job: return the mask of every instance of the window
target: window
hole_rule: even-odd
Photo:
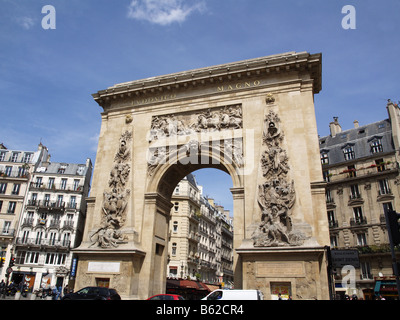
[[[360,199],[361,197],[358,186],[356,183],[355,185],[351,185],[350,188],[350,200]]]
[[[22,167],[18,167],[18,177],[26,177],[27,173],[27,172],[26,168]]]
[[[5,156],[6,152],[0,152],[0,161],[5,161]]]
[[[19,156],[19,152],[13,152],[11,158],[11,162],[17,162],[18,156]]]
[[[352,166],[348,166],[347,173],[348,171],[348,176],[349,178],[353,178],[356,177],[356,169],[354,165],[350,165]]]
[[[353,210],[353,221],[351,221],[351,225],[357,224],[355,225],[364,224],[366,223],[366,220],[364,216],[363,218],[362,208],[360,207],[354,207]]]
[[[14,195],[18,195],[20,190],[20,184],[15,183],[13,187],[12,194]]]
[[[36,177],[36,181],[35,186],[36,188],[40,188],[42,184],[42,177]]]
[[[175,202],[174,205],[174,211],[177,212],[179,211],[179,202]]]
[[[383,149],[382,144],[380,139],[378,140],[376,140],[372,142],[370,146],[371,148],[371,153],[376,153],[383,152]]]
[[[0,183],[0,194],[5,194],[6,192],[7,187],[7,183]]]
[[[76,191],[78,190],[79,186],[79,184],[80,180],[75,179],[74,181],[73,190]]]
[[[320,158],[321,156],[321,164],[329,164],[329,160],[328,153],[324,152],[326,153],[321,153]]]
[[[331,248],[338,247],[338,243],[337,236],[335,235],[331,235],[330,238],[330,246],[333,247]]]
[[[49,178],[48,183],[48,188],[51,189],[54,187],[54,182],[55,178]]]
[[[326,203],[334,203],[334,200],[331,194],[331,190],[328,189],[325,191]]]
[[[71,234],[69,233],[65,233],[63,237],[62,246],[65,247],[69,247],[70,243]]]
[[[357,245],[360,246],[365,246],[367,245],[366,234],[364,233],[358,233],[357,236]]]
[[[12,166],[6,166],[5,173],[5,175],[10,177],[12,174]]]
[[[385,171],[385,164],[383,160],[384,159],[378,159],[376,160],[375,161],[376,167],[378,172],[381,172]]]
[[[66,188],[67,183],[67,179],[61,179],[61,188],[59,189],[65,190]]]
[[[172,256],[176,256],[177,248],[177,244],[176,243],[172,243]]]
[[[75,209],[76,209],[76,196],[71,196],[70,199],[69,207]]]
[[[23,234],[21,241],[21,243],[25,244],[25,242],[26,244],[29,238],[29,233],[31,232],[27,231],[24,231]]]
[[[3,227],[2,234],[5,235],[9,234],[11,230],[10,228],[11,226],[11,222],[9,221],[5,221]]]
[[[368,262],[360,262],[361,270],[361,279],[373,279],[371,272],[370,263]]]
[[[38,231],[36,235],[35,245],[36,244],[38,245],[41,244],[43,233],[42,231]]]
[[[61,207],[65,206],[63,204],[63,195],[58,195],[57,200],[56,207]]]
[[[59,170],[58,168],[58,173],[63,174],[64,174],[67,167],[67,165],[60,165]]]
[[[45,194],[44,199],[44,205],[46,206],[50,206],[50,194]]]
[[[353,146],[348,146],[343,149],[344,157],[345,160],[350,160],[355,159],[355,155]]]
[[[50,232],[49,239],[49,245],[55,245],[57,234],[56,232]]]
[[[329,210],[327,213],[328,215],[328,219],[329,227],[337,227],[337,223],[335,219],[334,211],[333,210]]]
[[[388,211],[392,211],[393,209],[392,203],[390,202],[385,203],[381,204],[383,205],[383,212]]]
[[[16,203],[15,201],[10,201],[9,204],[8,208],[7,213],[12,214],[14,214],[15,213]]]
[[[178,232],[178,221],[174,221],[173,224],[173,232],[176,232],[174,233]]]
[[[32,155],[32,153],[26,153],[25,152],[24,157],[22,162],[26,163],[30,162]]]
[[[389,184],[387,179],[383,179],[378,181],[379,187],[379,195],[382,195],[391,194],[391,189],[389,188]]]
[[[179,192],[179,184],[178,184],[175,189],[174,192],[175,194],[179,194],[180,190]]]
[[[38,262],[40,253],[38,252],[26,252],[25,259],[25,264],[37,264]]]
[[[57,253],[47,253],[46,255],[45,264],[48,265],[61,265],[65,263],[66,255],[67,254]]]

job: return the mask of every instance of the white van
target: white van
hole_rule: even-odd
[[[203,300],[263,300],[264,298],[262,292],[258,290],[238,290],[240,289],[229,290],[217,289],[212,292],[202,299]]]

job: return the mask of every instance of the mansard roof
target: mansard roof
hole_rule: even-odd
[[[379,140],[382,146],[384,153],[393,152],[395,151],[393,143],[391,123],[389,119],[385,119],[377,122],[344,131],[338,133],[333,137],[331,136],[319,137],[320,147],[320,153],[328,153],[329,161],[329,165],[338,164],[336,163],[344,162],[343,148],[351,146],[355,154],[355,158],[358,159],[371,156],[372,154],[371,147],[371,143],[376,140]]]

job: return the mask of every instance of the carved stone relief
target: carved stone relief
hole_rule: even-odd
[[[89,237],[92,242],[91,246],[96,245],[102,248],[117,247],[119,244],[124,243],[125,238],[122,233],[121,229],[125,222],[126,218],[126,209],[130,193],[130,189],[126,189],[126,185],[130,172],[130,165],[128,162],[131,158],[131,154],[127,144],[132,138],[132,132],[126,131],[121,135],[118,149],[114,158],[114,165],[110,173],[110,177],[108,183],[110,190],[104,191],[103,195],[102,214],[102,219],[101,226]]]
[[[231,105],[218,108],[209,109],[193,114],[183,114],[177,115],[173,114],[158,116],[154,116],[152,119],[149,141],[153,141],[162,138],[178,135],[188,135],[200,132],[205,132],[220,131],[226,129],[242,129],[242,112],[241,105]]]
[[[231,129],[242,129],[242,112],[241,105],[231,105],[218,108],[204,110],[193,114],[182,114],[178,115],[172,114],[153,117],[150,130],[149,142],[165,138],[181,136],[189,136],[190,141],[182,144],[178,144],[178,140],[171,140],[165,145],[156,143],[149,146],[148,161],[148,175],[152,176],[155,170],[160,164],[169,163],[176,163],[179,155],[185,154],[187,158],[183,161],[188,161],[193,164],[198,164],[200,154],[205,155],[209,152],[223,152],[227,161],[232,161],[239,167],[244,166],[243,153],[243,147],[242,138],[222,138],[216,137],[216,140],[208,140],[202,141],[201,133],[219,131]]]
[[[266,116],[264,121],[263,142],[264,149],[262,152],[260,163],[263,177],[263,183],[258,186],[258,196],[257,200],[261,210],[261,221],[258,225],[252,236],[254,246],[294,246],[301,245],[307,237],[299,230],[293,230],[291,220],[291,210],[295,202],[296,198],[293,180],[289,181],[288,174],[290,170],[289,161],[286,150],[282,149],[282,143],[284,139],[284,135],[280,127],[280,119],[276,113],[271,110]]]

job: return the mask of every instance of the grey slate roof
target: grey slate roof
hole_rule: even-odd
[[[348,146],[352,146],[355,154],[355,160],[373,155],[371,148],[371,143],[375,140],[380,140],[383,149],[382,153],[393,152],[395,151],[392,138],[392,131],[391,124],[389,119],[385,119],[377,122],[340,132],[334,137],[329,136],[321,137],[319,138],[321,155],[323,153],[327,153],[329,158],[329,165],[340,163],[345,161],[343,149]],[[380,153],[376,153],[377,156]]]

